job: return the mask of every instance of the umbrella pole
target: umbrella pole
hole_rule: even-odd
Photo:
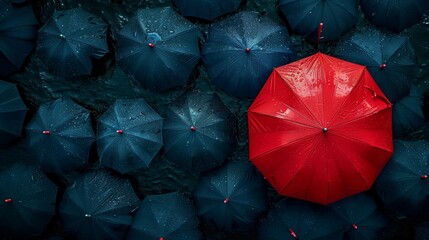
[[[319,46],[320,41],[323,28],[323,22],[320,22],[318,30],[317,40],[316,47],[317,49]]]

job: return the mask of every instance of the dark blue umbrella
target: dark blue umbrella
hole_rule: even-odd
[[[288,63],[295,59],[295,54],[288,33],[287,29],[283,26],[255,12],[241,12],[214,24],[210,27],[207,41],[203,47],[203,60],[210,79],[213,84],[230,94],[241,97],[253,97],[257,95],[274,68]]]
[[[425,221],[427,222],[420,223],[415,226],[415,240],[429,240],[429,221]]]
[[[136,80],[141,83],[143,87],[159,92],[186,84],[192,71],[200,58],[200,53],[198,41],[199,37],[199,28],[168,7],[165,8],[139,9],[136,14],[124,27],[118,34],[117,38],[118,46],[118,62],[121,68],[133,75]]]
[[[429,8],[429,1],[425,0],[361,0],[361,6],[362,10],[365,14],[368,19],[377,26],[386,28],[396,32],[400,32],[404,29],[409,27],[420,21],[424,12]]]
[[[375,183],[375,188],[386,208],[392,210],[400,215],[411,217],[427,212],[429,205],[429,142],[424,140],[414,141],[405,141],[395,140],[394,145],[395,153],[381,173]]]
[[[57,192],[57,188],[43,172],[40,168],[32,165],[20,164],[15,164],[0,173],[0,211],[1,215],[0,228],[0,236],[7,236],[13,239],[28,239],[33,236],[40,235],[55,214],[55,205]]]
[[[142,99],[131,99],[127,100],[118,100],[97,120],[97,148],[100,158],[101,165],[109,167],[121,173],[125,173],[147,167],[157,153],[163,147],[162,134],[162,118]]]
[[[293,31],[314,41],[319,41],[319,35],[320,37],[320,41],[326,41],[335,40],[345,33],[357,22],[358,16],[358,0],[344,0],[340,1],[336,0],[280,0],[278,6],[280,11],[286,18]]]
[[[180,13],[184,16],[198,18],[211,21],[225,14],[237,11],[241,3],[241,0],[172,0],[174,5],[178,8]]]
[[[79,8],[68,9],[70,10],[59,11],[55,11],[53,15],[38,32],[38,40],[37,51],[40,57],[46,64],[51,72],[57,75],[68,77],[87,75],[91,74],[92,68],[92,60],[101,58],[106,55],[109,51],[107,43],[107,25],[102,19]]]
[[[36,159],[46,171],[61,174],[69,172],[83,166],[87,163],[90,148],[94,140],[94,134],[91,124],[89,111],[81,107],[70,99],[58,99],[41,105],[33,118],[26,128],[28,143],[30,149]]]
[[[176,192],[147,196],[140,206],[134,218],[133,223],[127,237],[127,240],[194,240],[202,239],[202,234],[198,228],[199,224],[199,220],[194,207],[190,201],[183,196]]]
[[[289,199],[284,199],[274,205],[269,212],[267,218],[264,219],[259,228],[258,233],[258,239],[263,240],[324,240],[343,239],[343,233],[342,222],[328,207],[304,201],[288,198]]]
[[[8,144],[11,141],[21,136],[21,132],[27,109],[20,96],[15,84],[10,83],[0,80],[0,146]]]
[[[412,47],[407,37],[382,32],[371,28],[364,31],[355,33],[344,38],[337,46],[334,54],[338,57],[361,65],[365,65],[378,85],[391,102],[395,103],[410,93],[410,88],[414,80],[416,64],[416,58]]]
[[[181,167],[191,172],[198,173],[221,165],[229,154],[233,151],[236,143],[235,132],[235,117],[223,103],[216,94],[193,92],[189,92],[170,104],[167,108],[164,115],[164,123],[163,132],[165,148],[165,155],[168,159]]]
[[[426,122],[423,110],[423,97],[421,93],[419,93],[416,87],[412,87],[410,95],[403,98],[400,101],[393,105],[392,113],[392,117],[393,137],[401,137],[405,136],[413,131],[426,125]]]
[[[378,207],[374,199],[366,194],[359,194],[354,196],[353,196],[329,205],[329,208],[333,210],[343,221],[344,229],[344,239],[369,240],[373,239],[376,240],[385,238],[391,226],[389,220]]]
[[[140,202],[131,185],[127,179],[114,176],[105,171],[100,170],[87,173],[80,177],[71,185],[66,188],[63,199],[59,208],[59,213],[65,233],[74,239],[123,239],[132,223],[133,213],[137,208]]]
[[[268,203],[267,186],[263,179],[251,163],[245,162],[230,161],[221,167],[205,174],[201,176],[193,192],[193,196],[197,207],[198,214],[203,221],[207,224],[216,226],[220,230],[233,232],[238,231],[248,231],[255,227],[259,218],[268,210]]]
[[[10,0],[2,0],[0,3],[0,76],[5,76],[14,72],[18,71],[21,67],[24,61],[34,47],[37,34],[37,28],[38,22],[35,17],[33,11],[32,6],[28,5],[29,6],[17,7],[13,6]]]

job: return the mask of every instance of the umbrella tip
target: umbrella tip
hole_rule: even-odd
[[[428,177],[428,175],[421,175],[421,179],[427,179]]]
[[[191,126],[190,130],[191,128],[191,131],[196,131],[196,127],[195,126]]]
[[[251,51],[251,49],[247,47],[245,50],[246,53],[250,53]]]
[[[3,201],[6,203],[11,203],[12,201],[12,199],[11,198],[7,198]]]
[[[322,132],[326,133],[328,130],[328,128],[324,127],[323,129],[322,127]]]
[[[388,65],[384,63],[380,65],[380,70],[384,70],[387,66]]]
[[[115,133],[122,134],[123,132],[123,130],[119,129],[115,131],[117,132]]]
[[[229,198],[225,198],[224,202],[223,200],[224,204],[227,204],[229,202]]]
[[[50,131],[49,130],[45,130],[41,132],[44,134],[47,135],[51,134],[50,133]]]
[[[84,215],[87,219],[88,218],[92,217],[91,214],[86,214]]]
[[[156,46],[152,43],[150,43],[147,45],[151,48],[154,48]]]
[[[59,36],[63,39],[67,38],[66,37],[65,35],[61,33]]]
[[[162,237],[160,237],[159,240],[166,240]]]
[[[290,228],[289,230],[288,228],[289,232],[293,238],[298,239],[298,238],[297,234],[293,231],[294,230]]]
[[[358,226],[357,225],[353,223],[352,225],[353,229],[357,230],[358,228]]]

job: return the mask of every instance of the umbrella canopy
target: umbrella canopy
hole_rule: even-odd
[[[83,166],[87,163],[90,148],[94,140],[94,134],[91,124],[89,111],[81,107],[70,99],[58,99],[41,105],[33,118],[26,128],[28,143],[30,149],[45,171],[61,174],[69,172]]]
[[[73,184],[66,188],[63,199],[59,208],[59,213],[65,233],[74,239],[124,239],[127,231],[132,222],[132,214],[138,206],[139,200],[128,180],[114,176],[105,171],[100,170],[87,173],[78,178]]]
[[[109,167],[121,173],[125,173],[147,167],[163,145],[162,136],[162,118],[142,99],[121,99],[115,101],[113,105],[97,120],[97,136],[96,140],[98,153],[100,157],[101,165]]]
[[[57,75],[68,77],[86,75],[90,75],[92,70],[92,60],[101,58],[106,55],[109,51],[107,43],[107,25],[102,19],[79,8],[74,8],[69,10],[59,11],[55,11],[53,15],[38,32],[38,36],[37,51],[40,57],[46,64],[51,72]]]
[[[194,199],[197,207],[198,214],[203,221],[208,224],[213,224],[219,229],[225,231],[248,231],[255,227],[259,218],[263,214],[268,210],[268,202],[267,187],[261,176],[251,164],[246,162],[229,161],[220,168],[207,173],[201,176],[193,192]]]
[[[218,96],[214,94],[195,92],[189,92],[170,104],[167,108],[164,115],[164,125],[163,130],[165,149],[165,155],[168,159],[181,167],[191,172],[197,173],[214,168],[221,165],[229,154],[233,151],[236,144],[236,138],[234,134],[236,128],[235,117],[223,103]]]
[[[344,0],[340,1],[334,0],[280,0],[278,6],[280,11],[286,18],[293,31],[314,41],[322,41],[330,41],[338,38],[345,33],[357,22],[358,16],[358,0]]]
[[[396,32],[400,32],[405,29],[413,25],[421,20],[423,14],[429,7],[429,1],[425,0],[361,0],[361,8],[367,18],[373,23],[377,26],[389,29]]]
[[[10,83],[0,80],[0,146],[6,145],[13,140],[21,136],[21,132],[27,109],[20,96],[15,84]]]
[[[0,209],[2,220],[0,223],[0,237],[11,237],[11,239],[28,239],[33,236],[41,234],[45,227],[55,214],[55,205],[57,192],[57,188],[43,172],[40,168],[32,165],[16,164],[1,172],[0,173]]]
[[[385,207],[401,215],[410,217],[422,214],[428,212],[429,204],[429,182],[427,181],[429,169],[429,142],[421,140],[415,142],[396,140],[394,145],[395,153],[378,178],[375,184],[375,188],[378,194],[384,203]]]
[[[331,211],[327,207],[294,199],[287,198],[282,200],[274,205],[269,212],[267,218],[264,219],[261,224],[258,231],[258,239],[263,240],[322,240],[343,239],[343,231],[340,219]]]
[[[253,97],[257,95],[274,67],[280,66],[295,60],[295,54],[288,33],[287,29],[283,26],[255,12],[241,12],[234,15],[212,25],[209,30],[208,41],[204,44],[202,53],[203,57],[203,61],[211,81],[214,85],[235,96],[244,97]]]
[[[405,136],[413,131],[426,125],[426,122],[423,110],[423,97],[421,93],[419,93],[416,87],[412,87],[410,95],[403,98],[393,106],[392,118],[393,134],[394,137],[401,137]]]
[[[132,225],[127,237],[127,240],[163,240],[194,240],[202,239],[202,234],[198,228],[199,224],[199,220],[196,211],[190,201],[178,193],[175,192],[156,195],[147,196],[140,206],[136,214]]]
[[[249,157],[279,194],[323,204],[327,204],[369,189],[392,154],[392,106],[376,84],[365,67],[322,54],[318,53],[309,57],[275,69],[266,84],[248,110],[249,142]]]
[[[225,14],[237,11],[241,3],[241,0],[172,0],[173,4],[177,7],[182,16],[193,17],[205,20],[212,21],[217,18]]]
[[[357,32],[342,39],[335,49],[335,56],[342,59],[366,66],[371,75],[388,99],[394,104],[404,97],[408,95],[415,76],[416,60],[415,54],[408,37],[381,32],[375,29],[371,28],[361,32]]]
[[[159,92],[186,84],[192,71],[199,60],[200,56],[199,43],[199,28],[168,7],[165,8],[139,9],[134,17],[124,27],[118,34],[117,38],[118,48],[118,62],[120,67],[134,76],[135,79],[148,89]]]
[[[32,6],[29,5],[21,7],[15,7],[10,0],[2,0],[0,3],[0,76],[5,76],[17,71],[20,69],[24,61],[34,47],[37,34],[37,28],[38,22],[35,17],[33,11]]]
[[[388,219],[378,207],[374,199],[365,194],[359,194],[354,196],[353,196],[329,205],[329,208],[333,210],[343,221],[344,237],[343,239],[370,240],[385,239],[386,235],[390,226],[390,223]]]
[[[427,221],[416,225],[415,228],[415,240],[428,240],[429,238],[429,221]]]

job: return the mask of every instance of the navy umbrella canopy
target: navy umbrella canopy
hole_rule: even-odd
[[[55,205],[57,194],[57,187],[43,172],[40,168],[35,166],[20,163],[12,166],[0,172],[0,209],[2,220],[0,223],[0,237],[10,237],[13,239],[28,239],[33,236],[36,236],[42,233],[48,223],[55,214]]]
[[[415,240],[428,240],[429,238],[429,221],[425,221],[427,222],[420,223],[415,226]]]
[[[189,92],[167,106],[164,116],[164,123],[163,132],[165,148],[165,155],[168,159],[181,167],[191,172],[197,173],[214,168],[221,165],[233,150],[236,144],[236,138],[234,134],[236,130],[235,117],[223,103],[217,95],[209,93]]]
[[[90,75],[92,70],[92,60],[104,57],[109,51],[107,43],[107,25],[102,19],[79,8],[68,9],[70,10],[56,11],[52,16],[39,31],[38,36],[37,51],[40,57],[46,64],[51,72],[57,75],[67,77],[71,77],[85,75]]]
[[[88,159],[89,151],[94,140],[94,134],[91,124],[89,111],[80,106],[70,99],[58,99],[41,105],[33,118],[26,127],[26,130],[29,148],[45,171],[61,174],[67,173],[85,165]]]
[[[140,206],[135,215],[133,223],[127,237],[128,240],[195,240],[202,239],[202,235],[199,229],[199,220],[194,207],[190,201],[183,196],[176,192],[147,196]]]
[[[375,188],[386,208],[389,209],[402,216],[413,217],[428,212],[429,204],[429,181],[428,177],[429,167],[429,142],[424,140],[414,141],[407,141],[395,140],[394,145],[395,153],[381,173],[375,183]]]
[[[27,109],[20,96],[15,84],[10,83],[0,80],[0,146],[6,145],[13,140],[21,136],[21,132]]]
[[[34,47],[37,34],[37,28],[38,22],[34,15],[32,6],[15,7],[10,0],[1,0],[0,3],[0,76],[5,76],[17,71],[20,69],[24,61]]]
[[[383,27],[396,32],[400,32],[405,29],[415,24],[421,20],[423,14],[429,7],[429,1],[425,0],[361,0],[361,6],[362,10],[367,18],[374,24],[379,27]]]
[[[373,239],[376,240],[385,238],[388,231],[391,226],[388,218],[378,207],[374,199],[368,195],[362,193],[342,200],[328,206],[343,220],[344,232],[344,239],[369,240]]]
[[[221,167],[205,174],[201,176],[193,192],[193,196],[197,207],[198,214],[205,223],[216,226],[220,230],[232,232],[239,231],[248,231],[255,227],[259,218],[268,210],[268,202],[267,187],[262,177],[257,171],[252,164],[247,162],[229,161]]]
[[[211,82],[229,94],[240,97],[253,97],[257,95],[267,79],[273,68],[283,65],[295,60],[295,54],[286,27],[274,22],[267,17],[262,16],[258,13],[254,12],[240,12],[214,24],[210,28],[207,42],[204,44],[202,53],[203,57],[203,61]]]
[[[241,0],[172,0],[174,5],[178,8],[181,15],[189,17],[193,17],[211,21],[225,14],[237,11],[241,3]]]
[[[316,240],[322,240],[343,239],[343,232],[342,223],[338,217],[331,210],[325,206],[291,198],[286,198],[277,203],[272,207],[267,216],[262,222],[258,231],[258,239],[263,240]]]
[[[423,110],[423,97],[421,93],[419,93],[416,87],[412,87],[410,95],[403,98],[400,101],[393,105],[392,113],[392,117],[393,137],[403,137],[415,130],[416,130],[426,125],[426,122]]]
[[[199,60],[200,56],[199,43],[199,31],[198,27],[187,20],[170,8],[139,9],[136,14],[124,27],[118,34],[117,38],[118,54],[118,63],[120,67],[130,74],[147,89],[159,92],[186,84],[192,71]]]
[[[123,239],[132,222],[133,217],[132,214],[138,208],[139,200],[132,187],[129,181],[126,179],[111,175],[108,171],[102,170],[99,170],[86,173],[78,178],[74,183],[66,188],[63,199],[59,207],[59,214],[65,233],[74,239],[101,239],[105,240],[110,239]]]
[[[320,34],[320,41],[328,41],[335,40],[348,31],[358,21],[358,0],[344,0],[340,1],[336,0],[280,0],[278,6],[280,11],[286,18],[293,31],[317,42]]]
[[[162,136],[162,118],[142,99],[119,99],[97,120],[97,136],[96,138],[97,148],[100,158],[101,165],[109,167],[121,173],[125,173],[147,167],[163,145]]]
[[[374,79],[383,92],[392,103],[395,103],[410,93],[410,89],[415,76],[416,60],[415,54],[408,37],[381,32],[371,28],[361,32],[357,32],[346,37],[337,45],[334,55],[342,59],[366,66]]]

